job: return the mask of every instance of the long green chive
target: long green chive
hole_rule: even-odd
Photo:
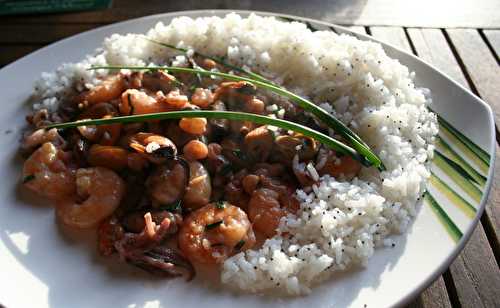
[[[212,57],[195,51],[194,53],[199,56],[203,57],[208,58],[226,67],[244,74],[256,80],[264,82],[275,86],[280,87],[280,86],[276,84],[262,76],[258,74],[233,65],[224,61],[218,57]],[[150,39],[147,37],[143,37],[147,40],[153,43],[160,45],[164,47],[170,48],[183,53],[187,54],[188,50],[189,49],[176,47],[170,44],[163,43],[155,40]],[[356,139],[362,146],[366,147],[368,151],[370,150],[368,145],[358,136],[352,132],[352,137]],[[382,163],[381,163],[382,170],[384,167]],[[314,31],[316,30],[311,30]]]
[[[206,225],[205,228],[206,230],[210,230],[216,228],[222,224],[223,222],[223,220],[222,220]]]
[[[337,140],[322,133],[305,126],[288,121],[255,114],[231,111],[221,111],[199,110],[193,111],[178,111],[154,113],[140,115],[124,116],[103,119],[85,120],[49,125],[44,128],[63,128],[94,125],[101,125],[117,123],[121,123],[142,122],[152,120],[160,120],[198,117],[234,120],[241,121],[250,121],[259,124],[266,125],[270,125],[297,132],[312,138],[324,144],[324,145],[341,153],[348,154],[365,165],[370,165],[369,161],[359,154],[352,148]]]
[[[362,156],[366,157],[363,163],[368,166],[373,165],[381,170],[385,170],[385,167],[381,161],[367,146],[360,138],[340,121],[324,110],[313,103],[285,89],[270,83],[239,76],[219,72],[203,71],[195,69],[178,67],[158,66],[153,66],[149,67],[143,66],[94,66],[89,69],[92,70],[102,69],[115,70],[125,69],[134,70],[163,70],[171,72],[180,72],[205,75],[206,76],[216,76],[235,81],[245,81],[273,92],[288,98],[294,102],[300,107],[313,114],[347,140],[351,143],[353,148]]]
[[[271,81],[258,74],[252,72],[231,64],[225,61],[220,57],[209,56],[199,52],[195,51],[194,50],[194,54],[199,56],[205,58],[212,60],[215,62],[227,67],[233,70],[244,74],[256,80],[266,83],[273,84]],[[145,36],[142,36],[147,40],[153,43],[181,52],[186,54],[188,51],[188,49],[174,46],[175,45],[168,44],[151,39]]]
[[[232,154],[238,158],[239,159],[244,161],[248,158],[246,154],[240,149],[234,149],[233,151],[232,149]]]
[[[244,74],[256,80],[264,82],[275,86],[280,87],[280,86],[260,75],[236,66],[224,61],[222,58],[209,56],[195,51],[194,52],[196,55],[210,59],[226,67]],[[153,43],[160,45],[164,47],[170,48],[183,53],[187,54],[188,50],[189,49],[176,47],[170,44],[163,43],[155,40],[144,37],[147,40]],[[361,144],[369,150],[369,147],[360,137],[353,133],[352,137],[357,139]]]

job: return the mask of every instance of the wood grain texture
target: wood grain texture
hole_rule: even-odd
[[[449,298],[444,280],[442,276],[441,276],[429,287],[415,300],[406,307],[410,308],[451,308],[452,306]]]
[[[449,76],[463,86],[468,87],[467,81],[462,72],[458,63],[446,41],[446,38],[440,29],[424,29],[410,28],[408,31],[409,36],[418,54],[419,58],[434,66]]]
[[[437,280],[413,301],[408,307],[451,307],[450,301],[443,278],[441,275]],[[406,34],[402,28],[374,27],[370,27],[372,36],[409,52],[412,52]],[[449,61],[445,55],[445,57],[450,63],[454,56],[450,52],[448,55],[452,57]],[[444,47],[447,47],[443,34]],[[443,43],[439,42],[442,46]]]
[[[352,31],[358,33],[363,34],[367,34],[366,29],[364,27],[360,26],[348,26],[345,28],[347,28]]]
[[[370,27],[371,35],[376,38],[384,42],[392,45],[403,50],[411,53],[412,51],[403,28],[397,27]]]
[[[0,24],[0,31],[2,34],[0,37],[0,43],[17,44],[30,44],[51,43],[58,40],[83,32],[100,26],[102,24],[69,24],[61,25],[53,24],[31,25],[27,24],[17,25],[6,25]]]
[[[457,293],[459,303],[463,307],[472,307],[476,308],[485,307],[500,307],[500,299],[498,292],[500,285],[500,271],[494,257],[483,229],[480,223],[473,233],[471,238],[462,252],[453,263],[449,269],[453,278],[453,283]]]
[[[0,67],[8,64],[34,51],[44,46],[42,45],[5,45],[1,47],[0,58]]]
[[[481,96],[492,108],[495,113],[495,120],[498,125],[500,119],[500,91],[497,90],[500,83],[500,68],[491,52],[477,30],[467,29],[452,29],[446,30],[452,42],[464,64],[466,69],[472,80],[477,90]]]
[[[481,0],[481,5],[477,5],[475,0],[429,0],[411,1],[389,0],[338,0],[334,1],[316,0],[301,1],[297,0],[290,0],[284,4],[282,0],[247,0],[241,1],[219,0],[191,0],[175,1],[153,0],[144,1],[124,0],[113,0],[113,9],[107,10],[59,14],[53,14],[42,16],[2,17],[1,23],[40,23],[44,22],[57,23],[109,23],[159,13],[199,9],[236,9],[266,11],[304,16],[340,24],[363,25],[429,27],[455,27],[496,28],[500,25],[499,0]]]
[[[483,31],[485,35],[493,49],[495,53],[497,60],[498,62],[500,55],[500,30],[486,30],[484,31]]]
[[[447,30],[447,31],[452,42],[464,64],[465,68],[469,74],[479,95],[491,106],[495,114],[495,121],[497,125],[497,133],[500,120],[500,93],[499,89],[500,81],[500,68],[490,50],[477,31],[473,30],[459,29]],[[498,159],[499,148],[497,145],[497,161],[495,169],[495,178],[486,209],[486,216],[484,220],[489,235],[492,240],[492,245],[497,252],[497,260],[499,254],[498,250],[500,246],[500,162]]]
[[[500,273],[483,227],[481,223],[479,223],[471,239],[465,248],[455,261],[450,267],[450,272],[457,295],[457,299],[463,307],[473,307],[470,305],[485,305],[485,307],[494,307],[489,305],[496,302],[496,297],[493,290],[500,285]],[[463,75],[450,47],[446,43],[445,37],[439,30],[417,29],[413,29],[408,32],[414,46],[417,54],[425,60],[451,76],[467,87],[466,79]],[[399,30],[399,38],[395,34],[387,36],[387,33],[382,33],[383,37],[379,37],[376,30],[371,33],[377,38],[403,47],[407,45],[402,42],[406,36]]]

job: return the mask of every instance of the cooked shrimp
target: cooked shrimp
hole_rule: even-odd
[[[268,126],[261,126],[254,129],[247,134],[244,139],[244,145],[246,150],[254,161],[266,161],[270,154],[274,143],[274,136],[272,131],[266,128]]]
[[[103,117],[109,115],[113,116],[118,114],[118,110],[117,109],[114,105],[110,103],[105,102],[103,103],[98,103],[91,106],[86,109],[79,115],[77,119],[81,120],[82,119],[98,119]]]
[[[79,102],[85,105],[91,105],[103,102],[109,102],[119,97],[125,89],[126,85],[124,75],[118,74],[109,77],[101,82],[101,83],[90,90],[81,94],[78,98]]]
[[[75,182],[75,171],[69,165],[67,159],[68,154],[57,148],[50,142],[44,144],[33,153],[25,162],[23,168],[23,183],[30,189],[52,200],[65,198],[74,194],[76,189]]]
[[[212,99],[214,98],[212,93],[210,89],[196,88],[192,96],[191,97],[191,102],[195,105],[199,107],[204,108],[208,107],[214,100]]]
[[[283,217],[288,213],[280,207],[279,198],[279,194],[275,191],[263,188],[254,191],[250,200],[248,212],[250,218],[256,231],[263,233],[267,237],[271,237],[275,235],[281,219]]]
[[[265,103],[261,100],[257,98],[250,98],[245,101],[244,109],[246,112],[258,114],[263,114],[265,109]]]
[[[196,135],[200,135],[205,133],[206,132],[207,120],[204,118],[182,118],[179,122],[179,127],[184,131],[190,134]]]
[[[117,171],[121,170],[128,166],[128,156],[129,152],[121,147],[113,146],[103,146],[95,144],[90,147],[87,160],[91,166],[96,166],[107,167]]]
[[[309,160],[313,159],[316,155],[318,151],[319,145],[317,141],[312,138],[305,136],[301,134],[296,133],[292,135],[283,135],[276,137],[275,142],[276,146],[273,150],[277,160],[289,165],[290,165],[295,155],[297,154],[300,160]]]
[[[119,110],[122,115],[139,114],[144,114],[161,112],[170,111],[171,107],[164,103],[158,100],[144,92],[140,91],[136,89],[129,89],[122,93],[121,98],[119,105]]]
[[[161,71],[156,71],[152,72],[143,73],[141,81],[141,86],[149,90],[154,91],[162,91],[165,93],[169,92],[172,88],[175,77],[165,72]],[[187,97],[186,100],[187,102]]]
[[[29,135],[25,137],[22,144],[22,148],[29,150],[36,148],[38,146],[47,142],[50,142],[56,146],[60,147],[64,147],[66,143],[64,139],[60,136],[56,128],[53,128],[49,130],[43,129],[39,129],[35,131]]]
[[[186,159],[191,160],[200,160],[205,159],[208,155],[208,149],[206,144],[201,141],[197,140],[190,140],[183,148],[183,153]]]
[[[204,166],[200,163],[196,161],[190,161],[189,164],[190,176],[188,185],[183,199],[184,205],[189,209],[193,210],[201,207],[205,205],[209,202],[212,190],[210,175]]]
[[[193,262],[208,264],[219,264],[232,255],[244,250],[251,248],[255,243],[255,236],[250,222],[244,211],[237,207],[227,203],[211,203],[191,213],[185,221],[179,233],[179,246],[184,255]]]
[[[289,213],[294,213],[299,207],[298,201],[291,193],[287,193],[285,188],[279,188],[275,185],[270,187],[279,189],[274,190],[269,188],[263,188],[255,190],[253,193],[248,206],[248,214],[255,230],[261,232],[268,238],[274,236],[279,225],[281,218],[286,216]]]
[[[174,161],[170,166],[166,165],[159,165],[149,177],[146,183],[149,193],[154,204],[167,205],[171,204],[179,200],[181,200],[186,190],[188,183],[189,172],[184,164],[178,161]]]
[[[344,176],[348,179],[351,179],[358,174],[362,167],[360,163],[352,158],[351,156],[345,155],[340,156],[335,154],[335,152],[330,150],[321,149],[318,156],[318,174],[323,175],[328,174],[334,177]]]
[[[243,102],[250,98],[254,94],[256,93],[256,87],[252,84],[248,82],[244,81],[237,82],[222,82],[215,92],[213,100],[215,101],[219,99],[226,101],[231,101],[233,100]]]
[[[100,222],[111,215],[118,207],[125,192],[125,182],[114,172],[109,169],[101,167],[94,167],[92,168],[82,168],[77,170],[76,175],[76,194],[60,200],[56,204],[56,214],[60,221],[68,226],[78,228],[87,228],[95,226]]]
[[[81,135],[90,141],[102,144],[103,145],[111,145],[115,144],[118,139],[119,139],[122,125],[123,124],[118,123],[114,124],[110,124],[97,126],[93,125],[85,126],[81,126],[77,127],[77,128]],[[103,117],[104,119],[112,117],[109,115]]]
[[[150,133],[138,133],[130,137],[130,141],[129,145],[130,147],[153,163],[158,164],[162,163],[166,161],[166,159],[174,157],[177,153],[177,148],[173,142],[169,139],[165,137],[158,135]]]

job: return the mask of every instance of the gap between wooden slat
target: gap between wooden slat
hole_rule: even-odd
[[[443,279],[445,283],[446,289],[448,293],[449,299],[452,306],[453,307],[461,307],[456,287],[454,283],[452,275],[449,269],[443,273]]]
[[[462,72],[462,74],[466,80],[468,89],[474,93],[474,94],[478,95],[478,92],[468,72],[466,67],[458,53],[448,34],[445,29],[441,29],[442,32],[446,40],[448,45],[452,52],[454,57],[456,60]]]
[[[500,136],[498,129],[498,122],[500,118],[500,95],[498,92],[498,86],[500,83],[500,70],[490,51],[478,33],[462,29],[450,30],[450,43],[453,44],[457,51],[457,56],[463,60],[464,66],[471,75],[471,81],[476,85],[475,90],[477,95],[483,98],[492,108],[496,115],[495,117],[497,132],[497,142]],[[500,261],[500,207],[497,205],[500,204],[500,149],[498,145],[496,153],[497,161],[495,169],[493,185],[486,208],[486,215],[483,215],[482,221],[487,231],[487,235],[493,249],[497,263],[497,265]],[[497,70],[497,73],[491,73],[492,70]]]
[[[439,307],[451,307],[451,303],[442,275],[437,280],[417,297],[408,307],[424,307],[428,308]],[[384,27],[369,27],[374,37],[388,43],[400,48],[416,54],[415,49],[411,41],[408,33],[404,29],[396,30]],[[438,306],[437,303],[443,304]]]
[[[33,44],[50,43],[82,32],[96,28],[104,24],[68,24],[64,25],[56,24],[51,25],[47,24],[43,25],[33,25],[29,24],[21,25],[4,25],[0,24],[0,32],[3,34],[0,37],[0,44]]]
[[[465,304],[468,296],[474,302],[486,302],[493,301],[494,293],[492,296],[488,282],[476,281],[475,274],[479,273],[487,279],[495,280],[495,265],[491,263],[494,258],[483,228],[480,222],[474,232],[473,236],[465,248],[455,261],[450,267],[450,275],[444,277],[451,277],[457,280],[447,284],[450,286],[450,297],[454,291],[451,287],[452,284],[456,286],[455,292],[459,301]],[[380,28],[372,28],[375,37],[382,36],[382,39],[400,47],[407,48],[412,45],[404,43],[400,30],[400,37],[394,37],[395,31],[380,30]],[[478,285],[478,288],[468,289],[463,285],[472,284]],[[426,54],[432,54],[435,50],[434,46],[427,46],[429,50]],[[417,54],[423,46],[416,46],[413,41]],[[454,58],[453,55],[448,48],[448,57]],[[450,68],[448,67],[440,67],[445,72]],[[432,62],[433,58],[425,60]],[[446,50],[439,50],[439,52],[446,52]],[[391,32],[394,35],[386,35]],[[480,265],[482,263],[487,266]],[[440,63],[433,63],[439,65]]]
[[[460,298],[464,305],[465,297],[474,302],[483,300],[487,302],[497,300],[490,288],[492,284],[500,282],[497,276],[499,272],[493,254],[495,247],[488,236],[489,234],[488,229],[484,230],[480,223],[474,232],[473,236],[462,253],[450,268],[452,275],[450,276],[457,280],[453,282],[457,287]],[[421,46],[420,49],[428,48],[429,52],[423,54],[427,59],[423,58],[431,63],[436,59],[441,59],[440,63],[433,63],[447,73],[457,77],[467,72],[465,70],[461,72],[453,68],[456,63],[451,62],[454,55],[456,61],[461,62],[465,66],[456,49],[453,55],[448,56],[449,60],[447,61],[441,56],[451,49],[440,46]],[[426,29],[421,30],[412,30],[411,37],[417,37],[418,32],[419,33],[428,37],[431,32],[431,41],[435,44],[437,41],[435,31]],[[479,273],[482,279],[489,279],[489,281],[479,281],[480,286],[476,289],[474,282],[475,276]],[[495,202],[490,199],[487,209],[491,208],[492,205],[495,206]],[[493,248],[491,251],[488,245],[488,239]],[[473,295],[463,296],[474,291]],[[499,172],[500,168],[498,164],[496,170]],[[492,192],[494,193],[496,189],[494,185]],[[455,48],[452,44],[449,48]],[[433,54],[439,56],[433,58]],[[489,216],[483,214],[483,218]],[[419,42],[416,39],[414,43]],[[468,302],[466,306],[472,303]],[[466,88],[469,85],[465,84]]]
[[[326,20],[334,23],[345,24],[391,26],[436,27],[465,27],[498,28],[500,18],[497,14],[499,6],[497,0],[481,0],[481,5],[477,5],[474,0],[438,0],[403,1],[397,0],[364,0],[352,1],[348,0],[326,1],[322,0],[298,1],[289,1],[283,6],[283,1],[275,0],[232,1],[222,0],[190,0],[176,1],[154,0],[144,1],[114,0],[112,10],[91,11],[75,13],[51,14],[41,17],[32,16],[10,17],[4,17],[5,22],[21,21],[25,23],[39,23],[46,22],[57,23],[66,22],[70,23],[77,22],[111,22],[120,21],[161,12],[170,12],[194,9],[240,9],[277,12]],[[450,10],[461,13],[455,15]]]
[[[449,298],[448,293],[443,276],[440,276],[436,281],[423,292],[411,303],[406,307],[411,308],[451,308],[451,302]]]
[[[492,51],[493,54],[495,54],[497,61],[500,65],[500,30],[481,30],[480,33],[481,33],[483,38],[488,45]]]

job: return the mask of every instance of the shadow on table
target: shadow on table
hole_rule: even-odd
[[[264,11],[295,15],[304,17],[320,19],[326,21],[333,21],[339,23],[343,20],[350,21],[356,20],[361,14],[368,0],[310,0],[306,1],[302,0],[290,0],[286,1],[280,0],[243,0],[239,1],[223,0],[207,0],[203,1],[195,0],[173,1],[157,1],[150,5],[151,10],[146,7],[136,10],[141,16],[162,12],[170,12],[186,10],[205,9],[224,9]],[[116,7],[122,10],[137,9],[137,5],[132,2],[128,2]],[[138,17],[136,16],[133,12],[132,15]]]

